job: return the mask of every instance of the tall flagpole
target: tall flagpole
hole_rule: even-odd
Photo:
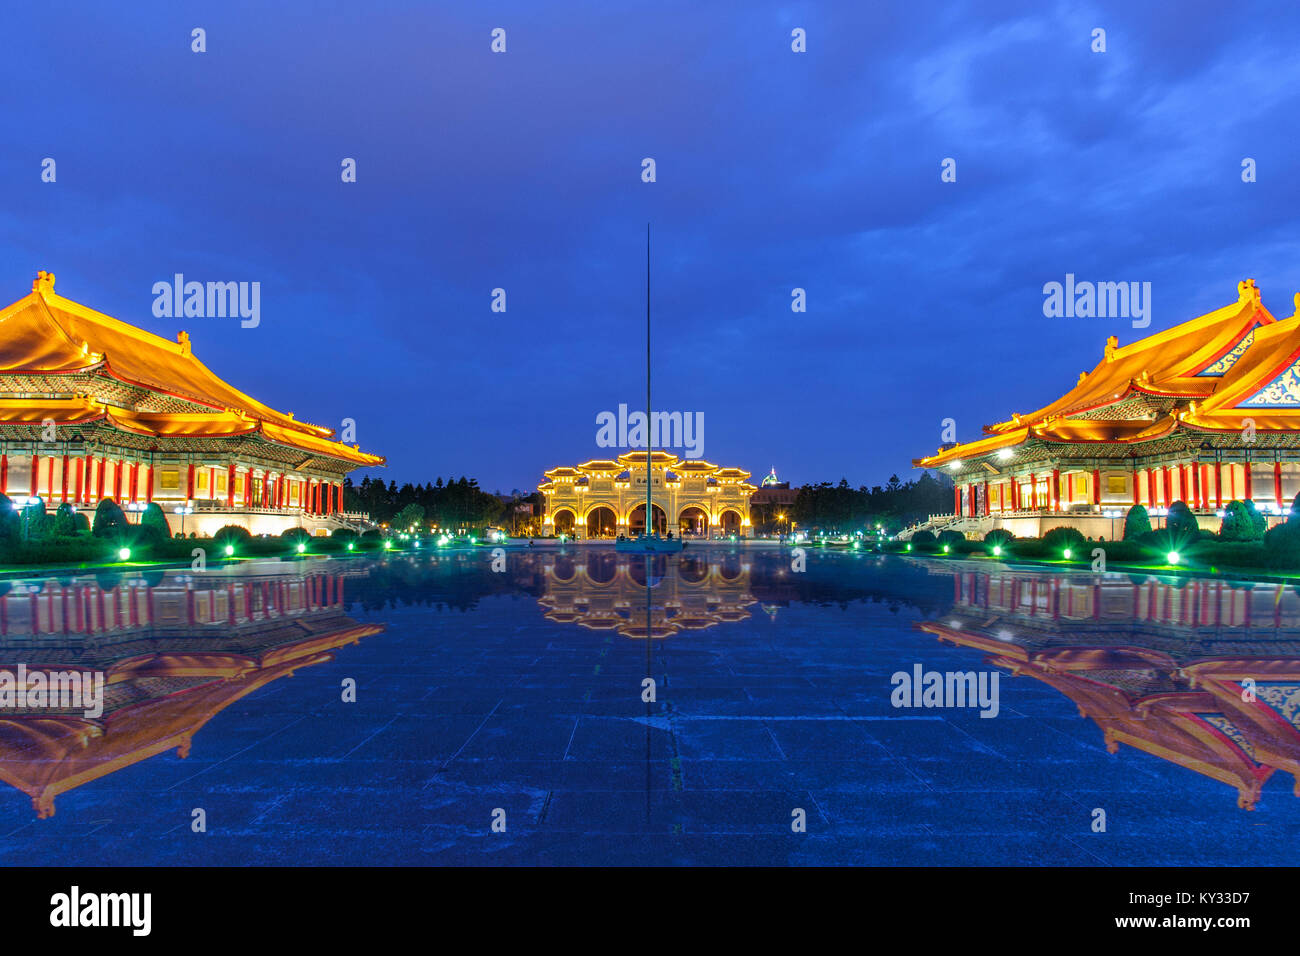
[[[647,395],[646,406],[647,476],[647,500],[645,534],[649,536],[653,521],[652,515],[651,430],[652,414],[651,410],[650,357],[650,225],[647,223],[646,267],[646,355],[647,359],[646,384]]]

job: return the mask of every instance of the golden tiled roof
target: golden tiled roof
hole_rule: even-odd
[[[0,422],[37,421],[49,416],[57,421],[78,422],[104,417],[126,430],[147,434],[217,437],[260,431],[268,440],[362,465],[382,464],[384,459],[331,440],[334,430],[304,422],[266,406],[220,379],[192,354],[185,332],[172,342],[55,294],[53,274],[40,272],[29,294],[0,311],[0,374],[63,374],[92,372],[214,409],[212,414],[138,413],[96,405],[91,399],[43,400],[39,410],[20,400],[0,400]]]

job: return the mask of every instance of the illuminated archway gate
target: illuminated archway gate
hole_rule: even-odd
[[[665,451],[652,452],[648,470],[645,453],[632,451],[614,460],[593,460],[577,466],[555,468],[546,472],[546,480],[537,487],[545,495],[544,526],[548,534],[559,534],[557,521],[572,520],[579,535],[593,534],[589,519],[597,508],[608,508],[615,517],[614,534],[636,534],[644,524],[647,472],[658,521],[661,533],[678,532],[687,516],[701,534],[717,529],[719,516],[728,511],[736,515],[735,533],[748,534],[750,526],[749,500],[756,487],[748,482],[750,472],[737,468],[723,468],[702,460],[683,460]],[[570,519],[560,519],[563,512],[577,517]],[[605,524],[595,525],[603,535]]]

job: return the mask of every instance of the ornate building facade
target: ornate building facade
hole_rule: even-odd
[[[1071,525],[1090,535],[1114,536],[1114,519],[1136,503],[1151,508],[1158,519],[1173,501],[1184,501],[1206,528],[1218,528],[1217,512],[1233,499],[1252,499],[1262,512],[1281,515],[1300,488],[1300,294],[1296,298],[1296,314],[1278,321],[1263,305],[1253,279],[1239,283],[1237,302],[1122,347],[1111,336],[1100,362],[1060,398],[1039,410],[984,428],[984,438],[940,448],[936,454],[912,462],[917,468],[943,468],[956,482],[953,513],[930,521],[975,535],[1002,526],[1018,535],[1034,536],[1058,525]]]
[[[295,525],[320,534],[365,517],[343,513],[343,477],[354,468],[384,464],[382,458],[333,440],[333,431],[267,407],[218,378],[193,355],[185,332],[174,343],[55,294],[53,274],[40,272],[30,294],[0,311],[0,490],[14,499],[39,498],[51,509],[63,503],[92,510],[101,499],[111,498],[130,513],[156,501],[175,532],[209,534],[226,524],[241,524],[254,533],[278,533]]]
[[[573,467],[560,467],[545,472],[546,480],[537,487],[545,497],[544,526],[549,533],[574,535],[581,538],[639,534],[644,531],[647,470],[646,452],[633,452],[621,455],[617,460],[595,460]],[[652,452],[649,467],[655,527],[661,535],[669,531],[688,535],[749,534],[750,524],[749,499],[756,489],[748,480],[752,474],[740,468],[722,468],[701,460],[682,460],[667,452]]]

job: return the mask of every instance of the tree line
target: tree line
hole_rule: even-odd
[[[400,486],[392,481],[372,480],[367,476],[356,486],[349,477],[344,482],[345,510],[366,512],[374,522],[393,524],[400,513],[405,516],[400,525],[422,523],[447,528],[476,528],[497,524],[506,519],[517,503],[541,502],[540,492],[508,502],[480,488],[476,479],[465,477],[444,479],[440,476],[434,482],[421,485],[408,482]]]
[[[843,477],[837,485],[827,481],[799,488],[793,505],[786,508],[768,505],[751,506],[751,521],[757,534],[768,534],[791,530],[817,532],[850,533],[861,530],[872,530],[880,523],[885,531],[893,532],[937,513],[950,513],[953,507],[953,482],[947,475],[925,472],[917,479],[903,482],[893,474],[885,485],[851,487]],[[787,516],[784,521],[778,516],[783,513]]]

